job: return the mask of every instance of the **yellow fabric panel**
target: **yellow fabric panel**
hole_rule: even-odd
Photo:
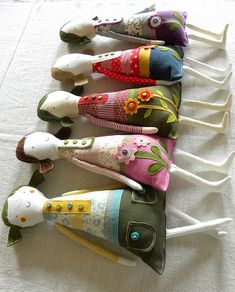
[[[119,256],[104,248],[100,246],[99,246],[92,242],[88,240],[81,237],[73,232],[69,229],[59,224],[57,224],[56,227],[61,233],[67,236],[73,240],[84,246],[94,252],[114,262],[118,262]]]
[[[124,184],[120,183],[113,183],[115,184],[93,188],[81,190],[77,190],[65,193],[61,195],[61,196],[65,197],[63,196],[77,195],[86,193],[96,191],[111,190],[120,188],[124,188],[125,186]]]
[[[91,209],[91,201],[89,200],[49,200],[47,201],[46,201],[43,207],[43,212],[45,213],[49,213],[76,214],[89,214]],[[72,208],[68,209],[68,204],[72,204]],[[50,206],[48,209],[48,204],[50,204]],[[59,205],[59,209],[58,207]]]
[[[147,48],[142,48],[140,49],[139,64],[139,68],[141,77],[149,77],[150,75],[150,57],[151,49]]]
[[[70,225],[74,227],[73,228],[80,230],[81,230],[85,229],[83,227],[83,214],[71,214],[70,217]]]

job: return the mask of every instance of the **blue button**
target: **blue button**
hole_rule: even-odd
[[[138,190],[138,193],[142,195],[144,195],[146,193],[146,189],[143,188],[142,190]]]
[[[140,234],[137,232],[132,232],[131,235],[131,239],[135,241],[139,239],[140,238]]]
[[[69,204],[68,202],[67,207],[70,211],[73,207],[74,206],[70,203]]]

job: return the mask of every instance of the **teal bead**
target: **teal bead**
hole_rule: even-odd
[[[131,239],[134,241],[136,241],[140,238],[140,234],[137,232],[135,231],[131,233]]]
[[[138,191],[139,194],[144,195],[146,193],[146,189],[142,188],[144,189]]]
[[[69,204],[68,202],[67,207],[70,211],[73,207],[74,206],[70,203]]]
[[[53,206],[52,205],[51,203],[47,203],[46,207],[49,209]]]

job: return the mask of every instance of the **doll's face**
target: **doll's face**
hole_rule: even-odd
[[[82,54],[78,54],[74,53],[76,54],[68,54],[61,57],[57,59],[57,60],[52,67],[51,70],[52,77],[56,79],[56,80],[63,81],[72,79],[76,76],[80,74],[85,74],[89,72],[91,73],[92,71],[92,61],[94,58],[93,56]]]
[[[78,102],[80,98],[80,97],[74,95],[68,92],[62,91],[57,91],[50,93],[45,96],[41,99],[44,99],[39,103],[38,110],[38,117],[42,116],[45,111],[59,118],[68,117],[76,117],[78,114]],[[43,121],[44,119],[46,117],[43,117]]]
[[[7,199],[8,206],[7,213],[7,218],[9,223],[21,227],[26,227],[34,225],[39,223],[43,221],[42,211],[43,205],[46,199],[42,193],[36,189],[32,187],[27,186],[23,186],[17,190],[14,194]]]
[[[24,149],[23,149],[25,154],[38,159],[39,160],[49,159],[54,160],[58,158],[58,146],[60,142],[60,140],[56,138],[56,137],[49,133],[40,132],[37,132],[27,135],[24,144]]]

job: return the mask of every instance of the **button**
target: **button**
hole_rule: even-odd
[[[73,144],[77,144],[77,140],[73,140],[72,144],[73,142]]]
[[[78,205],[78,210],[81,211],[85,208],[84,207],[83,205]]]
[[[147,192],[146,191],[144,188],[142,190],[138,190],[138,193],[142,195],[143,195]]]
[[[49,209],[53,206],[52,205],[51,203],[47,203],[46,208]]]
[[[56,210],[59,211],[62,209],[62,206],[58,204],[57,206],[56,204]]]
[[[81,142],[82,145],[86,145],[87,141],[86,143],[86,140],[82,140],[82,144]]]
[[[64,145],[67,145],[69,143],[68,140],[64,140]]]
[[[70,203],[69,204],[68,202],[67,207],[70,211],[73,207],[74,206]]]
[[[131,234],[131,238],[133,241],[137,241],[140,237],[140,234],[137,232],[132,232]]]

